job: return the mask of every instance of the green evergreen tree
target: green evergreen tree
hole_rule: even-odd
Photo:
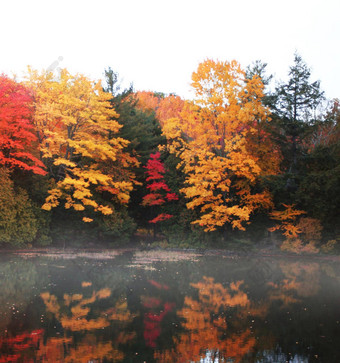
[[[144,194],[146,194],[144,169],[150,154],[156,152],[158,145],[165,144],[165,139],[162,135],[162,130],[154,112],[148,113],[144,112],[136,107],[138,101],[134,96],[133,86],[124,89],[121,85],[118,74],[109,67],[105,72],[105,76],[106,86],[104,90],[112,95],[112,104],[114,108],[119,115],[118,122],[123,126],[120,131],[120,136],[131,142],[127,148],[131,155],[135,156],[140,163],[139,167],[135,168],[136,179],[141,185],[135,187],[135,189],[131,194],[131,199],[129,203],[129,213],[139,225],[147,225],[147,219],[145,213],[140,205]]]
[[[310,82],[311,71],[303,60],[296,52],[294,59],[294,64],[290,67],[289,74],[289,79],[287,83],[281,83],[276,89],[275,93],[272,98],[273,102],[272,107],[274,115],[279,119],[279,127],[288,150],[283,150],[286,158],[286,164],[290,173],[293,174],[293,179],[288,180],[288,187],[295,188],[294,183],[294,174],[298,172],[297,168],[299,152],[299,142],[305,135],[309,131],[311,126],[316,122],[316,112],[317,106],[324,100],[324,95],[320,88],[320,81]]]

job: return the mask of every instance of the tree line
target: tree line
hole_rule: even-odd
[[[0,76],[0,241],[3,246],[45,245],[71,241],[127,241],[132,237],[149,235],[171,243],[183,241],[190,246],[241,239],[256,241],[274,238],[284,250],[316,252],[321,248],[326,251],[334,247],[339,236],[339,123],[340,117],[339,100],[327,100],[320,88],[320,81],[311,81],[311,71],[299,55],[295,54],[294,62],[289,69],[287,82],[278,82],[273,86],[273,77],[266,73],[266,64],[258,60],[244,70],[237,61],[219,61],[209,59],[201,63],[192,75],[193,100],[185,100],[176,95],[145,91],[134,92],[133,86],[122,89],[118,74],[109,68],[105,72],[104,82],[94,81],[80,74],[70,74],[65,68],[58,73],[28,69],[25,79],[20,82],[5,75]]]

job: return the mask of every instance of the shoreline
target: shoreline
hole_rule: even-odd
[[[0,254],[5,255],[9,254],[18,255],[33,254],[37,256],[70,254],[93,253],[104,254],[106,253],[111,254],[114,252],[127,253],[125,252],[154,251],[158,251],[164,253],[169,252],[196,253],[205,256],[223,256],[233,258],[253,258],[257,257],[262,258],[284,258],[299,259],[322,260],[336,261],[340,262],[340,256],[336,254],[326,254],[322,253],[312,254],[298,254],[290,252],[285,252],[278,249],[268,248],[253,248],[248,251],[245,249],[234,250],[236,249],[206,248],[187,248],[171,247],[167,248],[148,246],[142,246],[115,247],[110,248],[98,247],[44,247],[20,248],[8,248],[0,249]]]

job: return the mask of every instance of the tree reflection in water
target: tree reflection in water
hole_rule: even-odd
[[[195,362],[209,358],[213,362],[217,359],[223,361],[223,359],[232,359],[233,362],[240,362],[243,356],[249,352],[255,344],[255,339],[251,334],[250,329],[245,326],[239,326],[236,332],[228,330],[227,315],[229,308],[246,308],[250,303],[247,294],[241,290],[242,281],[232,282],[229,286],[225,288],[219,283],[214,282],[214,279],[204,276],[202,281],[190,285],[198,290],[198,300],[194,299],[188,296],[185,297],[184,308],[177,313],[183,320],[182,326],[186,330],[178,337],[174,338],[174,347],[173,349],[155,353],[155,360],[162,362],[184,362],[193,361]]]
[[[141,259],[134,265],[134,256],[127,254],[120,261],[117,256],[114,262],[108,262],[80,259],[76,261],[26,260],[22,261],[18,258],[0,263],[0,363],[27,363],[96,362],[100,363],[119,362],[177,363],[194,362],[214,363],[219,362],[248,363],[297,361],[302,362],[336,362],[340,360],[335,338],[340,331],[340,317],[337,303],[340,299],[339,278],[339,265],[306,260],[268,259],[264,262],[267,267],[265,275],[259,273],[252,275],[255,261],[214,258],[183,260],[147,261],[145,270]],[[262,262],[259,258],[256,262],[259,269]]]
[[[121,299],[117,301],[114,307],[100,311],[93,309],[95,303],[99,300],[106,299],[111,296],[111,289],[105,288],[97,291],[93,291],[90,297],[86,298],[83,294],[64,294],[63,299],[59,304],[57,297],[47,292],[41,293],[47,312],[51,313],[62,325],[64,332],[64,336],[59,338],[53,337],[48,339],[40,348],[37,355],[38,361],[59,363],[60,362],[88,362],[94,359],[101,361],[105,360],[120,361],[124,358],[124,353],[117,348],[121,344],[126,344],[135,337],[135,332],[129,333],[122,330],[117,336],[115,340],[104,341],[100,341],[102,337],[95,333],[96,330],[103,329],[109,326],[114,321],[121,323],[130,323],[134,317],[127,308],[127,303],[126,299]],[[76,335],[69,336],[69,332],[82,332],[80,341],[74,342]],[[82,282],[82,288],[90,287],[92,284],[88,282]],[[96,316],[91,319],[90,316]]]

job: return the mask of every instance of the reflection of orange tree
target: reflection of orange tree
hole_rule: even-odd
[[[269,284],[273,289],[269,295],[271,300],[281,300],[284,307],[291,303],[299,302],[300,301],[292,296],[293,293],[303,297],[307,297],[314,296],[318,291],[320,287],[319,282],[319,264],[315,263],[308,263],[294,262],[296,263],[281,262],[280,267],[285,276],[285,278],[278,284],[271,282]]]
[[[94,360],[97,361],[101,361],[105,359],[109,359],[115,362],[123,360],[124,356],[122,352],[112,346],[112,342],[98,342],[96,337],[91,334],[87,334],[83,340],[75,346],[71,346],[72,338],[51,338],[43,345],[42,345],[37,353],[36,360],[48,363],[65,363],[82,362],[86,363]],[[65,347],[67,347],[67,350],[65,354]]]
[[[128,310],[126,299],[119,300],[113,307],[100,312],[98,317],[90,319],[91,305],[99,300],[105,299],[111,296],[111,290],[106,288],[98,291],[93,291],[89,298],[84,297],[83,294],[64,294],[62,303],[59,303],[57,297],[47,292],[40,294],[46,306],[46,310],[51,313],[59,320],[65,331],[65,337],[55,338],[49,338],[46,343],[42,345],[38,353],[40,359],[47,362],[87,362],[94,359],[98,360],[107,359],[111,359],[116,362],[121,360],[125,357],[117,348],[112,346],[112,341],[104,342],[98,341],[98,338],[91,331],[108,327],[112,321],[118,321],[121,323],[130,323],[134,317]],[[115,340],[115,345],[121,344],[125,344],[134,338],[134,334],[120,332]],[[76,332],[85,332],[85,336],[74,346],[72,337],[67,337],[67,331]],[[90,287],[91,283],[83,283],[82,287]]]
[[[46,305],[47,311],[54,313],[55,317],[60,321],[64,329],[75,331],[98,329],[111,325],[105,316],[101,316],[95,319],[88,319],[87,316],[90,312],[90,308],[85,306],[94,303],[98,299],[108,298],[112,292],[108,289],[103,289],[96,292],[94,292],[90,298],[84,298],[82,294],[64,295],[64,306],[69,307],[74,302],[78,303],[71,308],[71,316],[61,312],[60,306],[57,300],[56,296],[52,295],[48,292],[42,293],[41,297]]]
[[[0,338],[0,363],[5,363],[9,362],[13,363],[20,362],[33,363],[34,359],[32,357],[32,351],[38,348],[40,338],[41,338],[44,331],[41,329],[30,332],[25,332],[17,335],[13,337],[6,337]]]
[[[231,359],[235,362],[240,362],[243,356],[249,352],[255,345],[255,339],[248,328],[234,334],[227,331],[227,323],[224,314],[225,309],[232,307],[248,307],[250,302],[246,294],[239,289],[243,281],[232,282],[227,289],[219,283],[215,283],[213,278],[203,277],[203,281],[191,285],[198,289],[198,301],[186,296],[183,309],[177,315],[185,320],[182,325],[186,330],[174,339],[175,347],[170,350],[155,353],[155,359],[162,362],[177,362],[198,361],[205,356],[207,350],[218,359]]]

